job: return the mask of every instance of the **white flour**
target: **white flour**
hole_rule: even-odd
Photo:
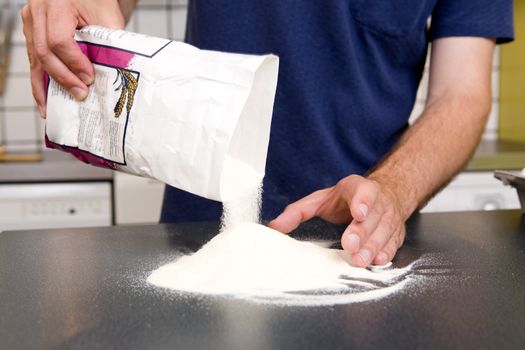
[[[352,267],[347,263],[348,256],[341,250],[324,248],[312,243],[299,241],[263,225],[252,223],[243,223],[230,230],[226,230],[219,234],[193,255],[185,256],[173,263],[165,265],[157,270],[149,277],[148,281],[158,286],[191,292],[210,294],[232,294],[238,297],[253,297],[268,301],[272,298],[295,303],[343,302],[362,301],[387,295],[401,288],[408,279],[405,278],[409,269],[385,269],[374,272],[366,269]],[[297,293],[292,294],[286,292],[310,292],[324,290],[324,295]]]
[[[225,162],[224,169],[221,181],[221,196],[223,199],[223,205],[222,230],[227,230],[232,228],[241,223],[248,222],[259,222],[260,216],[262,183],[263,175],[246,163],[242,162],[231,157],[227,156]]]
[[[262,176],[245,164],[230,159],[226,162],[230,166],[223,179],[225,195],[223,225],[220,233],[194,254],[182,257],[175,262],[162,266],[151,274],[147,281],[155,285],[182,291],[209,294],[224,294],[258,301],[305,305],[349,303],[383,297],[400,289],[409,281],[411,265],[403,269],[383,268],[364,269],[350,266],[349,257],[343,250],[329,249],[313,243],[299,241],[272,229],[257,223],[259,218]]]

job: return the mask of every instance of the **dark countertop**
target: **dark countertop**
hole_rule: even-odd
[[[208,223],[8,232],[0,233],[0,347],[8,349],[339,349],[408,349],[449,348],[518,349],[525,343],[525,219],[519,211],[420,214],[408,223],[408,237],[393,263],[400,267],[422,258],[425,263],[415,270],[422,279],[399,292],[383,298],[354,304],[308,307],[269,305],[224,297],[206,297],[175,292],[148,285],[145,280],[150,272],[182,251],[195,250],[217,230],[217,223]],[[319,231],[336,238],[342,228],[315,222],[304,225],[296,235],[315,237]]]
[[[51,150],[42,151],[43,160],[36,162],[9,162],[0,163],[0,183],[27,182],[69,181],[97,181],[112,180],[113,174],[111,170],[95,167],[84,163],[78,160],[68,153]]]

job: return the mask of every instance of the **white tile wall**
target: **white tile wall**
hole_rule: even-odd
[[[25,46],[21,45],[16,45],[11,48],[10,55],[9,74],[27,74],[29,71],[29,63]]]
[[[483,137],[486,140],[493,140],[497,139],[498,129],[499,96],[499,59],[500,51],[498,46],[494,53],[492,72],[492,95],[493,100],[492,107]],[[428,59],[424,74],[419,87],[415,104],[409,120],[410,123],[414,122],[421,114],[424,110],[428,88],[428,79],[429,75],[428,64]]]
[[[35,104],[32,97],[29,76],[29,64],[27,58],[23,37],[21,29],[20,20],[18,20],[13,35],[8,70],[8,78],[6,82],[6,89],[4,93],[0,98],[0,143],[5,145],[8,151],[34,152],[41,148],[43,134],[37,131],[42,129],[42,123],[36,111]]]
[[[135,12],[134,16],[135,18],[134,23],[134,28],[129,28],[134,31],[146,34],[153,36],[162,37],[168,37],[170,33],[168,26],[168,15],[167,17],[166,12],[163,8],[155,9],[151,9],[147,8],[140,11]]]
[[[170,12],[171,24],[172,28],[171,35],[174,39],[179,40],[184,40],[184,35],[186,28],[186,16],[187,12],[185,7],[180,6],[175,8]]]
[[[6,89],[3,98],[3,107],[7,110],[14,108],[33,108],[34,105],[30,86],[30,82],[28,77],[28,73],[24,73],[22,74],[14,74],[10,75],[7,81]]]
[[[41,147],[43,136],[43,123],[38,117],[31,93],[29,78],[29,71],[20,20],[18,20],[13,37],[13,44],[5,96],[0,96],[0,144],[4,142],[10,150],[24,150]],[[178,40],[183,40],[186,23],[186,12],[187,0],[140,0],[137,8],[129,22],[127,28],[129,30],[162,37],[168,37]],[[497,135],[498,120],[499,78],[499,50],[496,50],[493,69],[493,106],[484,136],[485,139],[495,139]],[[428,69],[425,69],[425,73],[420,86],[416,102],[410,120],[415,120],[423,111],[426,97],[428,80]],[[24,4],[24,0],[17,0],[20,4]]]

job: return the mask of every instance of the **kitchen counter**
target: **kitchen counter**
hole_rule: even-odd
[[[473,171],[492,171],[497,169],[512,170],[521,170],[525,165],[525,144],[513,142],[493,140],[495,141],[488,141],[484,140],[479,145],[473,157],[467,166],[466,170]]]
[[[525,220],[520,211],[496,211],[423,214],[415,216],[408,223],[408,237],[393,264],[400,268],[416,261],[423,262],[414,269],[414,279],[404,289],[385,298],[350,304],[308,307],[263,304],[221,296],[209,297],[176,292],[148,285],[145,280],[150,272],[180,254],[198,249],[218,229],[218,223],[205,223],[10,232],[0,233],[0,338],[2,348],[33,349],[147,349],[378,349],[449,348],[518,349],[525,343]],[[337,238],[343,228],[315,221],[304,225],[294,234],[299,238],[316,238],[321,231],[328,238]]]
[[[67,153],[51,150],[47,150],[42,153],[43,157],[43,161],[33,162],[9,162],[0,163],[0,183],[27,182],[45,182],[68,181],[99,181],[112,180],[113,175],[111,170],[96,167],[83,163]]]

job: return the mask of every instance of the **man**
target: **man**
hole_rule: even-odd
[[[316,216],[335,223],[349,223],[341,238],[342,247],[351,253],[354,265],[385,264],[391,260],[405,238],[405,220],[458,172],[469,159],[480,139],[491,105],[490,83],[493,51],[496,42],[511,41],[513,36],[512,0],[396,0],[271,1],[191,0],[188,11],[187,41],[200,48],[243,53],[275,53],[280,56],[280,73],[273,118],[264,188],[262,213],[264,220],[276,217],[268,225],[287,234],[302,222]],[[77,47],[73,39],[74,29],[91,23],[122,29],[135,3],[130,0],[30,0],[22,12],[31,68],[33,93],[41,111],[45,116],[45,99],[41,78],[43,69],[81,101],[94,78],[93,68]],[[196,220],[219,219],[221,205],[167,186],[161,220],[166,222]],[[432,42],[429,89],[426,108],[415,124],[409,127],[407,123],[422,73],[429,42]]]

